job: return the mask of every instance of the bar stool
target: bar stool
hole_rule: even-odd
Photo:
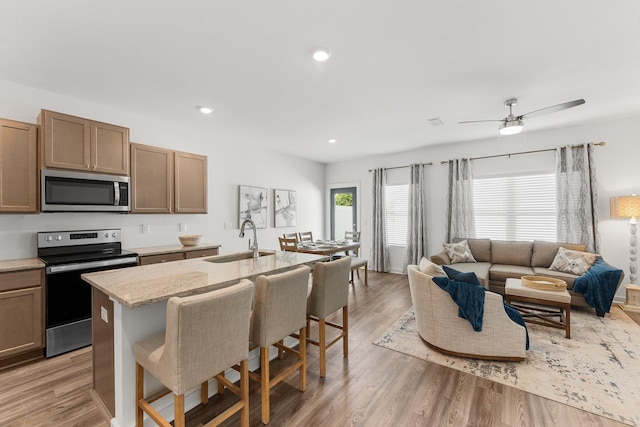
[[[343,342],[343,356],[348,357],[348,302],[349,274],[351,266],[350,257],[344,257],[335,261],[316,263],[314,269],[311,292],[309,295],[307,308],[308,320],[319,321],[319,340],[315,341],[308,338],[307,342],[319,347],[320,363],[320,377],[324,378],[326,374],[326,350],[342,338]],[[343,320],[342,325],[326,321],[325,318],[342,307]],[[327,344],[326,339],[326,326],[330,326],[340,330],[340,335]]]
[[[200,384],[201,401],[204,405],[208,400],[208,380],[215,377],[219,384],[225,386],[240,397],[239,401],[211,421],[210,425],[217,425],[240,411],[240,426],[248,426],[249,418],[248,355],[248,346],[253,286],[249,280],[243,280],[236,285],[206,293],[181,298],[173,297],[168,300],[166,312],[166,331],[137,342],[134,347],[136,363],[136,427],[143,427],[143,413],[147,413],[151,419],[161,426],[171,426],[150,403],[169,393],[174,393],[174,427],[183,427],[185,423],[184,393]],[[144,399],[144,373],[145,369],[169,389],[152,398]],[[224,379],[224,370],[240,363],[240,388]]]
[[[294,270],[269,276],[260,275],[256,280],[256,289],[250,342],[255,345],[260,347],[260,374],[250,373],[249,377],[253,380],[260,383],[262,407],[262,423],[268,424],[270,420],[270,390],[293,372],[299,370],[299,389],[304,392],[306,388],[306,301],[310,269],[306,266],[301,266]],[[269,360],[269,349],[272,344],[278,348],[280,358],[286,352],[293,354],[297,357],[297,361],[273,378],[270,377]],[[299,330],[299,351],[284,345],[284,338]]]

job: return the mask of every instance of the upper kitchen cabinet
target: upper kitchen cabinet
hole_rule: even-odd
[[[135,143],[131,143],[131,213],[207,213],[207,157],[200,155],[175,151],[162,148]]]
[[[176,213],[207,213],[207,157],[205,156],[181,152],[175,152],[174,159],[174,174],[175,199],[174,208]]]
[[[38,211],[37,137],[37,125],[0,119],[0,212],[33,213]]]
[[[131,213],[171,213],[173,204],[173,151],[161,148],[131,142]]]
[[[129,129],[78,117],[46,110],[42,110],[38,118],[42,133],[43,166],[49,168],[69,169],[123,175],[129,175]]]

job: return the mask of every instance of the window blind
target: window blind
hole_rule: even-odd
[[[406,246],[407,241],[408,219],[408,185],[388,185],[385,187],[386,207],[386,222],[387,244],[390,246]]]
[[[518,241],[533,240],[555,241],[557,224],[556,215],[556,187],[555,173],[545,173],[543,174],[481,178],[474,178],[473,185],[473,190],[476,230],[476,237],[503,240],[514,240]]]

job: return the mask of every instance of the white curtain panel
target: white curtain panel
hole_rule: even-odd
[[[378,168],[373,171],[373,233],[370,266],[372,270],[380,272],[388,272],[390,269],[390,258],[387,245],[386,226],[386,210],[385,197],[386,175],[386,170],[382,168]]]
[[[581,146],[574,146],[556,147],[556,188],[558,221],[557,226],[557,239],[560,242],[586,244],[588,252],[599,253],[599,241],[597,209],[597,185],[595,165],[593,159],[593,144],[585,144]]]
[[[408,209],[407,251],[402,272],[406,272],[408,264],[417,265],[423,256],[428,256],[427,243],[427,204],[425,176],[425,165],[421,164],[410,164],[409,204]]]
[[[471,159],[455,159],[449,161],[447,210],[445,239],[448,243],[454,238],[471,238],[475,237],[475,226],[473,206],[473,184],[471,166]]]

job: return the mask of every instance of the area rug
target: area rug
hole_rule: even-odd
[[[615,307],[603,319],[589,313],[577,311],[571,313],[571,339],[564,338],[564,330],[528,324],[531,344],[524,362],[503,362],[479,360],[446,355],[430,348],[422,341],[416,330],[413,307],[384,333],[374,344],[509,386],[630,425],[640,426],[640,327],[619,308]]]

